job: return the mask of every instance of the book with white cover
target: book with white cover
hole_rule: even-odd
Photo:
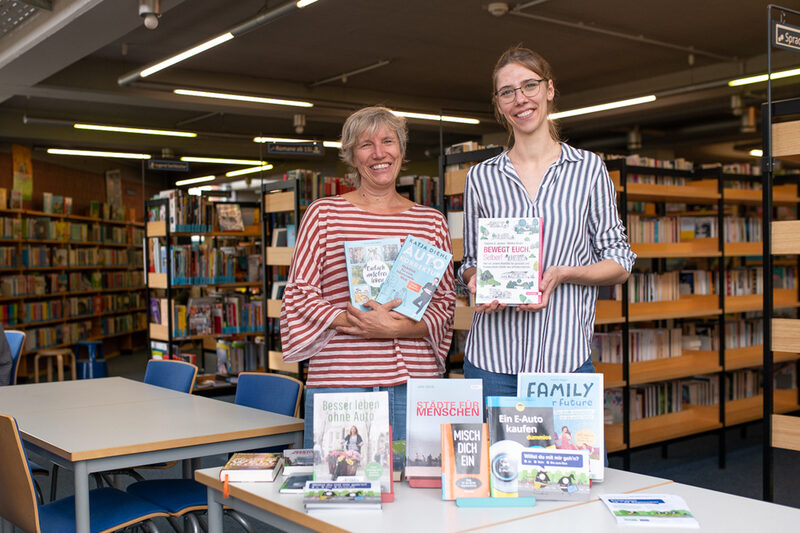
[[[483,304],[497,301],[501,304],[514,305],[541,303],[542,295],[540,288],[542,272],[542,217],[530,217],[528,218],[480,218],[478,222],[477,277],[476,304]]]

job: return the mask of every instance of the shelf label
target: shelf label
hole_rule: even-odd
[[[183,172],[189,172],[189,164],[188,162],[172,160],[163,160],[151,159],[146,161],[148,170],[168,171]]]
[[[283,142],[271,142],[266,144],[267,153],[273,155],[291,155],[320,156],[324,155],[324,151],[322,143],[314,142],[295,143]]]
[[[800,27],[790,25],[773,21],[773,46],[800,52]]]

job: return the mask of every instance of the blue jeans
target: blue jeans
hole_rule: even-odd
[[[313,428],[314,394],[335,393],[370,392],[387,391],[389,398],[389,422],[392,428],[392,441],[405,440],[406,436],[406,410],[407,388],[406,384],[390,387],[328,387],[306,388],[304,431],[303,447],[307,449],[313,448]]]

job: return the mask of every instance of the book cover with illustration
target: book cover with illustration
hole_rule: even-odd
[[[530,496],[531,494],[520,493],[519,475],[521,452],[527,449],[537,447],[541,449],[553,448],[553,407],[537,407],[529,398],[490,396],[486,398],[489,439],[491,497],[505,497]]]
[[[436,482],[432,486],[439,486],[441,482],[442,460],[441,425],[445,423],[465,423],[470,422],[481,423],[483,419],[482,379],[412,379],[407,381],[407,410],[406,461],[405,474],[407,479],[418,478],[435,478]]]
[[[354,241],[345,241],[344,246],[351,303],[362,310],[369,310],[363,304],[370,299],[374,299],[378,296],[382,284],[389,274],[400,250],[401,242],[400,238],[387,238],[381,239]]]
[[[280,453],[262,452],[264,453],[235,453],[220,471],[220,481],[237,482],[270,482],[274,480],[281,468],[282,458]]]
[[[445,270],[449,267],[452,257],[451,253],[444,251],[422,239],[409,235],[400,250],[395,262],[376,299],[377,302],[383,304],[400,297],[404,301],[393,310],[419,322],[422,317],[433,296]]]
[[[486,423],[478,422],[474,423],[444,423],[440,425],[442,462],[441,473],[442,500],[454,500],[458,498],[483,497],[489,497],[489,459],[488,428]]]
[[[353,509],[371,509],[380,510],[382,500],[381,485],[375,481],[331,481],[325,482],[309,481],[304,488],[303,501],[306,510],[321,509],[334,509],[338,508]]]
[[[475,297],[478,304],[490,303],[496,300],[503,305],[540,304],[542,296],[540,288],[542,273],[542,226],[543,222],[541,217],[529,217],[527,218],[479,218],[479,225],[477,260],[477,289]]]
[[[567,450],[536,448],[527,448],[520,451],[518,474],[518,492],[520,496],[533,496],[538,500],[569,500],[584,501],[589,499],[591,484],[588,454],[587,450]]]
[[[389,422],[389,408],[388,391],[376,392],[328,393],[318,393],[314,395],[313,438],[314,460],[314,480],[320,482],[354,479],[379,482],[384,495],[384,502],[393,500],[392,471],[392,443]]]
[[[555,447],[562,450],[586,450],[588,454],[592,480],[600,482],[604,479],[604,394],[602,373],[520,373],[518,377],[518,396],[527,398],[536,406],[553,408],[554,440]]]
[[[242,217],[241,206],[236,203],[216,203],[217,216],[219,225],[219,231],[224,232],[244,231],[244,226]]]
[[[690,510],[685,500],[677,495],[644,493],[640,494],[628,493],[602,494],[600,498],[614,516],[617,524],[627,526],[699,528],[700,524]]]

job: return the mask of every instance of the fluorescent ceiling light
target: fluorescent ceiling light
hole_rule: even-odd
[[[302,101],[291,100],[245,95],[186,89],[176,89],[172,92],[181,95],[209,98],[242,101],[260,103],[274,105],[281,105],[299,107],[313,107],[313,103]]]
[[[767,81],[767,73],[766,74],[760,75],[737,79],[729,81],[728,85],[732,87],[756,83]],[[800,75],[800,68],[771,73],[771,79],[780,79]]]
[[[266,164],[260,166],[250,167],[242,169],[226,172],[225,175],[227,177],[232,177],[264,171],[270,170],[275,167],[271,164]]]
[[[72,126],[76,129],[89,130],[142,134],[181,137],[187,137],[192,138],[197,137],[197,133],[192,132],[176,131],[128,127],[91,124],[76,123]]]
[[[94,157],[124,158],[125,159],[150,159],[151,155],[147,154],[137,153],[113,152],[104,151],[84,150],[61,149],[49,148],[46,153],[57,155],[89,156]]]
[[[646,103],[652,102],[656,100],[656,95],[649,95],[647,96],[641,97],[592,106],[553,113],[548,116],[549,119],[554,120],[562,118],[587,114]]]
[[[761,149],[752,149],[751,151],[750,149],[749,155],[750,155],[754,157],[763,157],[763,150]]]
[[[222,158],[200,157],[195,157],[185,156],[180,158],[180,160],[185,162],[208,163],[242,165],[265,165],[269,162],[258,160],[234,159]]]
[[[187,193],[190,195],[200,196],[202,195],[202,191],[212,190],[212,186],[208,185],[204,185],[206,186],[195,187],[187,189]]]
[[[479,120],[472,118],[440,115],[421,113],[400,111],[392,110],[393,114],[407,118],[436,121],[449,122],[468,124],[480,124]]]
[[[317,0],[300,0],[296,2],[296,6],[301,9],[316,2]]]
[[[215,180],[215,175],[209,175],[205,176],[180,180],[175,182],[175,186],[181,186],[190,184],[206,182]]]
[[[178,54],[156,64],[143,70],[138,75],[143,78],[148,76],[191,57],[230,40],[235,37],[232,33],[228,32],[221,35]]]
[[[305,143],[320,142],[320,141],[311,139],[286,138],[270,137],[255,137],[252,142],[259,143],[266,143],[273,142],[278,143],[282,142],[291,143]],[[341,142],[337,141],[321,141],[323,146],[329,148],[341,148]]]

